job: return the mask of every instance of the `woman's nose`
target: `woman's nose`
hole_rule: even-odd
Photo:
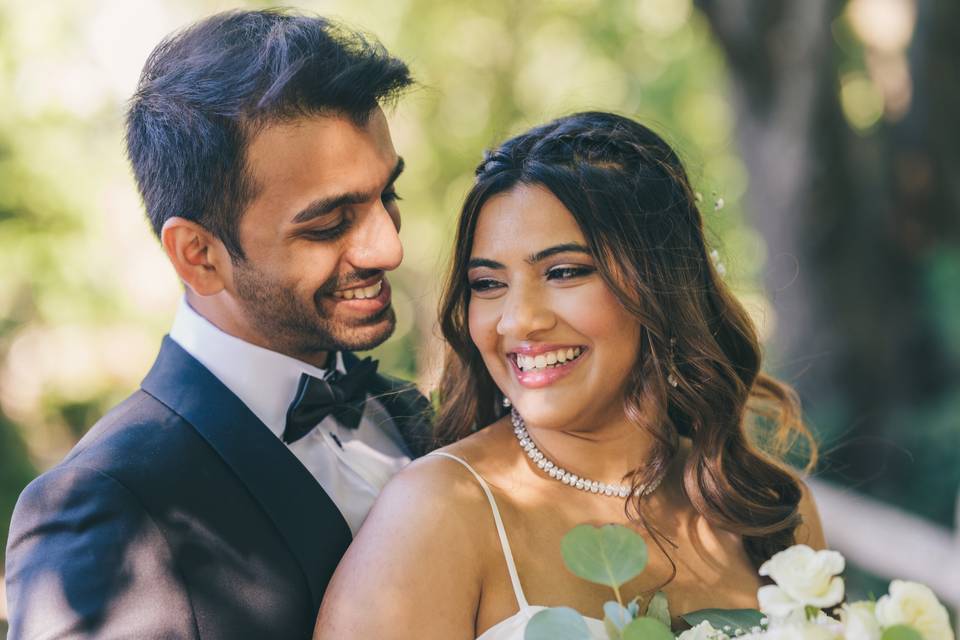
[[[540,294],[530,288],[523,288],[511,289],[506,295],[500,318],[497,325],[498,334],[519,339],[525,339],[531,337],[538,332],[551,329],[556,325],[556,316]]]

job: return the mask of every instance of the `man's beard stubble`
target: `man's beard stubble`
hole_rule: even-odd
[[[301,360],[309,359],[319,353],[342,350],[362,351],[374,348],[388,339],[395,329],[395,313],[391,305],[353,325],[346,324],[325,316],[323,308],[324,297],[339,286],[335,277],[323,284],[313,296],[312,305],[303,303],[291,288],[271,278],[247,262],[242,261],[234,264],[236,290],[249,323],[260,335],[270,349]],[[378,330],[372,328],[382,324]]]

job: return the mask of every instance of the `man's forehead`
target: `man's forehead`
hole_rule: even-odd
[[[279,142],[284,142],[288,144],[304,141],[316,142],[322,140],[326,146],[336,147],[338,145],[356,143],[358,139],[365,138],[378,144],[392,146],[388,124],[382,110],[377,108],[365,119],[359,120],[338,112],[323,112],[294,117],[290,117],[266,122],[253,129],[248,141],[248,149],[258,152]]]
[[[320,178],[337,179],[349,178],[354,175],[359,179],[370,179],[375,168],[388,174],[396,164],[397,158],[384,114],[377,107],[366,121],[360,123],[343,114],[316,114],[265,124],[253,136],[248,146],[246,164],[255,181],[296,181],[298,177],[313,180]]]

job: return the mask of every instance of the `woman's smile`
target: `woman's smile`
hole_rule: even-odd
[[[544,344],[519,347],[507,353],[507,359],[519,384],[530,389],[545,387],[554,383],[570,374],[588,354],[588,349],[581,345],[573,346]]]

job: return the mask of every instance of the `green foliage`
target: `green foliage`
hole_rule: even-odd
[[[0,562],[2,560],[8,534],[9,518],[20,492],[33,477],[36,472],[27,457],[23,443],[13,425],[0,413]]]
[[[610,638],[626,640],[636,639],[659,640],[663,638],[674,640],[670,630],[670,617],[665,594],[658,592],[647,606],[647,617],[638,618],[640,606],[636,599],[624,607],[618,587],[640,575],[647,564],[647,546],[641,535],[627,527],[612,524],[599,527],[580,525],[568,532],[561,541],[561,552],[567,568],[576,575],[588,581],[611,587],[618,600],[604,603],[604,626]],[[569,633],[586,635],[562,636],[564,638],[589,638],[588,630],[581,616],[571,609],[563,607],[540,611],[529,624],[525,634],[526,640],[544,640],[561,636],[552,635],[562,629]],[[570,624],[575,616],[584,627]]]
[[[639,606],[637,598],[625,607],[619,603],[614,601],[609,601],[604,604],[604,617],[603,622],[608,635],[612,638],[620,638],[623,630],[629,623],[639,615]]]
[[[911,627],[904,625],[895,625],[884,630],[880,640],[924,640],[922,635]]]
[[[599,527],[579,525],[566,534],[561,543],[561,551],[567,568],[576,575],[591,582],[608,586],[613,589],[618,601],[604,603],[604,625],[610,638],[626,640],[673,640],[674,636],[670,630],[670,616],[666,597],[663,592],[657,592],[648,604],[645,617],[638,617],[640,607],[636,599],[626,606],[622,604],[619,587],[640,575],[647,564],[647,546],[641,535],[627,527],[612,524]],[[560,617],[559,613],[555,618],[559,623]]]
[[[674,636],[669,627],[665,625],[660,621],[649,617],[641,617],[633,621],[624,628],[622,636],[623,640],[674,640]]]
[[[665,625],[669,627],[671,623],[671,617],[666,594],[659,590],[651,599],[647,607],[645,615],[661,622]]]
[[[590,640],[589,630],[581,615],[571,608],[565,607],[557,607],[541,611],[534,615],[526,626],[524,636],[524,640]]]
[[[960,281],[960,248],[946,248],[934,252],[927,258],[924,271],[924,283],[930,308],[928,313],[941,334],[941,342],[952,354],[955,358],[960,359],[960,323],[956,322],[960,315],[960,289],[957,285]]]
[[[583,579],[615,589],[639,575],[647,564],[647,548],[643,538],[627,527],[612,524],[599,527],[588,525],[579,525],[566,534],[561,543],[561,550],[565,564],[570,571]]]
[[[761,621],[764,616],[760,611],[749,609],[736,609],[732,610],[716,609],[703,609],[681,615],[682,619],[692,627],[704,621],[708,621],[715,629],[724,629],[728,625],[732,631],[727,634],[732,636],[737,630],[742,630],[745,634],[755,627],[761,627]]]

